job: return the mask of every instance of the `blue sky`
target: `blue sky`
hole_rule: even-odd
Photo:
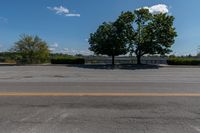
[[[10,48],[19,39],[19,35],[22,34],[38,35],[43,39],[48,42],[49,46],[57,51],[62,51],[74,53],[79,52],[83,53],[87,53],[89,44],[86,40],[89,36],[90,33],[95,31],[99,24],[100,24],[104,21],[111,21],[115,20],[121,11],[125,11],[129,10],[132,11],[138,8],[146,6],[150,7],[156,5],[160,4],[164,4],[168,6],[169,13],[175,16],[175,26],[178,33],[178,37],[176,38],[176,42],[172,48],[174,52],[172,52],[179,55],[186,54],[196,54],[198,46],[200,46],[200,7],[199,9],[200,1],[198,0],[184,0],[186,1],[180,0],[0,0],[0,50],[5,50]]]

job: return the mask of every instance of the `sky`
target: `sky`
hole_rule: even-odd
[[[200,47],[200,0],[131,0],[0,0],[0,51],[4,51],[10,49],[22,34],[37,35],[46,41],[53,52],[63,52],[71,54],[75,54],[79,53],[84,54],[90,54],[88,49],[89,45],[87,41],[91,33],[96,31],[97,27],[105,21],[114,21],[119,16],[122,11],[133,11],[139,8],[144,7],[148,8],[152,12],[166,12],[175,17],[174,25],[178,34],[176,41],[172,48],[172,54],[181,55],[191,54],[195,55],[198,51],[198,47]]]

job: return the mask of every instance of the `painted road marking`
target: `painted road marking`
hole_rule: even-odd
[[[52,93],[48,93],[40,92],[42,93],[36,92],[31,93],[21,92],[23,93],[17,92],[2,92],[1,94],[0,92],[0,97],[5,96],[29,96],[27,97],[36,96],[46,97],[51,96],[56,97],[69,96],[67,97],[74,96],[78,96],[76,97],[83,96],[93,96],[100,97],[107,96],[105,97],[112,96],[121,97],[125,96],[136,97],[200,97],[200,93],[68,93],[62,92],[64,93],[58,92],[60,93],[54,92],[56,93],[50,92]]]

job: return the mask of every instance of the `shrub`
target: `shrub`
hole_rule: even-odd
[[[167,63],[170,65],[200,65],[200,60],[189,58],[171,58],[167,60]]]
[[[22,35],[19,41],[16,42],[13,48],[11,48],[11,52],[14,53],[18,54],[19,57],[16,58],[16,61],[21,64],[36,64],[45,63],[49,61],[49,57],[50,51],[49,51],[47,43],[37,36],[23,35]]]
[[[0,57],[0,62],[5,62],[5,58]]]
[[[51,59],[51,64],[85,64],[85,59],[81,58],[66,58],[62,57],[64,58],[57,58]]]

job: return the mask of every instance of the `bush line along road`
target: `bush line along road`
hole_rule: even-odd
[[[79,133],[119,133],[123,132],[130,133],[142,133],[146,132],[153,133],[169,133],[173,132],[180,133],[198,133],[200,128],[199,112],[200,96],[200,92],[199,88],[200,84],[200,75],[199,68],[186,68],[168,67],[128,70],[124,70],[116,69],[114,70],[59,66],[2,66],[0,69],[0,131],[3,133],[62,133],[70,132]]]

